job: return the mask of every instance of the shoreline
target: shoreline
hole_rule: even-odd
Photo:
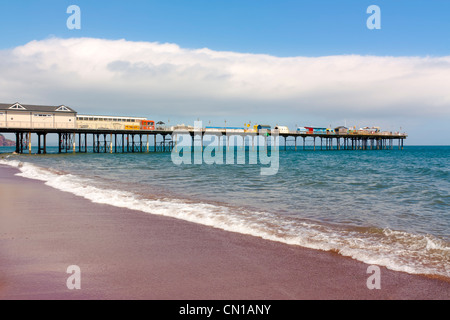
[[[247,235],[239,234],[172,218],[152,215],[137,211],[100,204],[46,186],[43,182],[15,176],[17,169],[0,165],[0,200],[2,209],[0,215],[0,299],[93,299],[220,300],[246,300],[363,299],[450,299],[450,283],[440,277],[416,275],[393,271],[381,267],[381,290],[369,290],[366,285],[368,277],[367,264],[330,252],[319,251],[270,241]],[[67,268],[71,265],[80,265],[82,290],[70,290],[66,288]]]

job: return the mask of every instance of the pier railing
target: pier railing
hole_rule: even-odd
[[[29,121],[9,121],[5,122],[0,121],[0,128],[25,129],[73,129],[77,128],[75,123],[71,122],[58,122],[38,123],[34,122],[30,123]]]

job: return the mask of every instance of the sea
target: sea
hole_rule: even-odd
[[[162,153],[94,154],[57,154],[57,148],[49,148],[47,155],[12,155],[12,148],[0,148],[0,164],[14,166],[20,170],[19,176],[43,181],[53,188],[85,198],[93,202],[137,210],[140,214],[162,215],[233,232],[245,234],[269,240],[318,250],[329,251],[373,265],[385,266],[389,269],[414,274],[434,275],[450,279],[450,146],[405,146],[403,150],[327,150],[280,150],[278,169],[275,174],[261,175],[262,164],[186,164],[175,164],[170,152]]]

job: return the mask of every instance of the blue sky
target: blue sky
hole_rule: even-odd
[[[18,0],[0,2],[0,30],[9,30],[0,34],[0,48],[14,47],[32,40],[40,40],[50,36],[63,37],[90,37],[112,39],[125,39],[133,41],[154,41],[175,43],[185,48],[198,48],[207,47],[214,50],[259,53],[265,53],[277,56],[316,56],[340,54],[407,55],[445,55],[449,52],[450,18],[450,1],[444,0],[340,0],[288,0],[182,0],[132,1],[114,0],[110,1],[74,0],[67,1],[57,0]],[[73,3],[82,9],[82,30],[68,30],[65,23],[68,16],[65,9]],[[370,30],[366,29],[367,7],[372,4],[379,5],[382,13],[382,30]]]
[[[47,0],[0,1],[0,69],[4,75],[0,75],[0,102],[15,102],[72,106],[81,113],[133,114],[176,123],[191,123],[198,119],[221,126],[226,118],[230,125],[239,126],[248,121],[291,126],[300,125],[378,125],[395,132],[401,127],[410,134],[409,144],[448,144],[446,128],[450,119],[450,91],[446,86],[450,78],[450,1],[446,0],[312,0],[308,1],[266,0],[162,0],[155,1]],[[381,30],[369,30],[366,26],[367,8],[374,4],[381,8]],[[70,4],[81,7],[81,30],[70,30],[65,26],[69,15],[65,12]]]

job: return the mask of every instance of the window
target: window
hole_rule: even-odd
[[[56,108],[56,111],[69,112],[70,112],[72,111],[68,108],[64,106],[60,106],[57,110]]]
[[[52,115],[50,114],[34,114],[35,117],[42,117],[40,118],[45,117],[52,117]]]
[[[18,103],[15,104],[8,109],[21,110],[26,110],[26,108],[25,108],[21,105]]]

